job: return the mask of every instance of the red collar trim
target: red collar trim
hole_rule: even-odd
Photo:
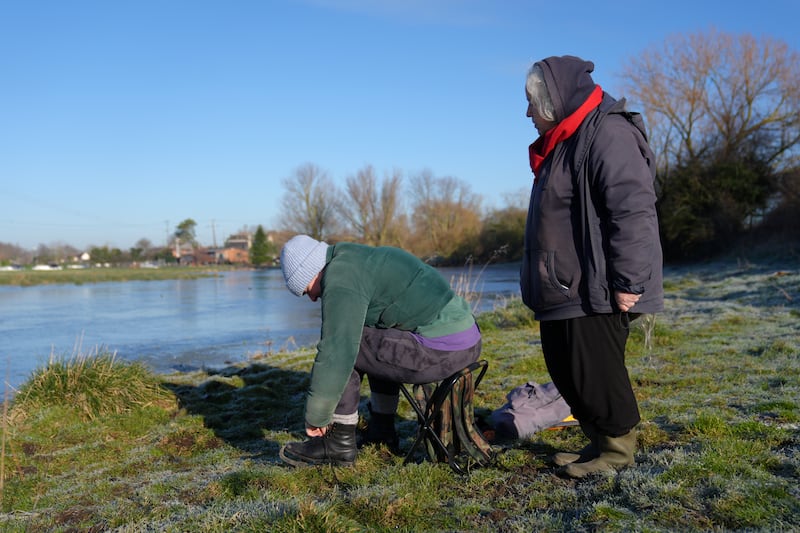
[[[548,131],[529,146],[529,156],[531,168],[536,177],[542,164],[547,157],[559,143],[567,139],[573,135],[588,114],[593,110],[598,107],[602,100],[602,90],[598,84],[589,96],[579,108],[574,112]]]

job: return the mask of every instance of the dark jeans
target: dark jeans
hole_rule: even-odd
[[[481,342],[466,350],[454,351],[442,351],[428,348],[422,345],[408,332],[395,329],[383,329],[364,327],[360,347],[355,366],[335,411],[336,414],[348,415],[356,412],[359,404],[361,383],[364,373],[368,376],[370,391],[387,395],[399,395],[399,384],[419,384],[439,381],[455,373],[478,359],[481,351]]]
[[[540,322],[541,341],[546,364],[552,380],[565,400],[571,408],[573,416],[581,422],[593,425],[599,433],[614,437],[626,434],[640,421],[638,406],[625,364],[625,348],[629,331],[630,320],[638,315],[618,314],[608,314],[553,321]]]

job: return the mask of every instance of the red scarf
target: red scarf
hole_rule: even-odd
[[[567,139],[573,135],[588,114],[593,110],[598,107],[602,100],[602,89],[598,84],[589,96],[579,108],[574,112],[548,131],[529,146],[529,156],[531,168],[535,178],[542,164],[547,157],[553,150],[557,144]]]

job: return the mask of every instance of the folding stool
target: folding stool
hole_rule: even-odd
[[[493,461],[494,455],[490,445],[485,439],[475,423],[472,398],[488,367],[488,361],[482,360],[471,364],[438,383],[418,384],[413,386],[413,395],[404,384],[399,388],[416,413],[418,420],[418,429],[415,441],[405,458],[404,465],[409,462],[420,445],[425,441],[428,457],[435,462],[446,461],[455,472],[463,475],[468,473],[470,467],[488,465]],[[480,369],[475,379],[475,371]]]

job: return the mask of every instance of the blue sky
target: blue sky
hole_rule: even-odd
[[[0,0],[0,241],[34,249],[38,244],[131,248],[141,237],[161,245],[182,219],[195,219],[199,241],[209,245],[246,226],[278,227],[283,180],[305,163],[316,164],[338,183],[370,164],[380,176],[398,169],[406,178],[427,169],[437,177],[454,176],[469,184],[488,207],[505,205],[505,194],[527,195],[531,177],[526,148],[536,135],[525,114],[524,77],[531,62],[551,55],[574,54],[595,61],[595,80],[617,97],[624,63],[672,34],[711,30],[777,37],[800,50],[800,4],[796,0],[644,2],[640,0],[551,2],[512,0],[311,0],[286,1],[132,0],[128,1]]]

